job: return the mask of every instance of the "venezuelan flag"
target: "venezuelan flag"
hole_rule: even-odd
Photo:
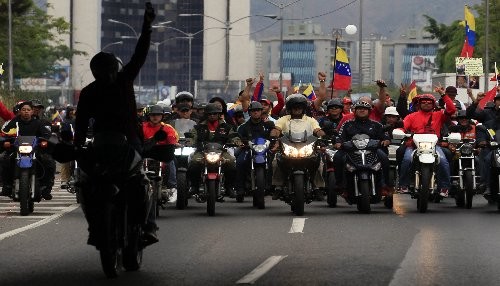
[[[417,89],[416,82],[414,79],[409,86],[409,91],[407,99],[408,104],[411,104],[414,97],[417,96]]]
[[[473,55],[474,47],[476,42],[475,21],[474,15],[471,13],[467,5],[466,4],[464,9],[465,17],[465,22],[464,20],[465,28],[465,35],[466,33],[464,44],[460,56],[463,57],[471,58]]]
[[[302,94],[306,96],[309,100],[314,100],[316,99],[316,95],[315,94],[314,89],[311,83],[309,83],[308,87],[304,90]]]
[[[348,58],[346,52],[342,48],[338,47],[337,48],[335,60],[334,77],[333,88],[337,90],[349,90],[351,87],[351,71]]]

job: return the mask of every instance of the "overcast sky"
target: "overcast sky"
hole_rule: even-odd
[[[464,4],[471,6],[481,3],[481,0],[471,0],[464,2],[457,0],[363,0],[363,37],[373,33],[383,35],[390,38],[406,33],[407,29],[413,27],[420,28],[428,24],[422,15],[426,14],[447,25],[456,20],[464,20]],[[296,2],[283,9],[284,19],[298,19],[294,22],[308,21],[322,24],[322,32],[331,33],[332,28],[343,28],[349,24],[359,26],[360,0],[270,0],[277,4],[286,4]],[[251,0],[251,14],[272,14],[279,15],[280,9],[264,0]],[[263,20],[259,17],[252,17],[252,31],[261,30],[273,22],[269,19]],[[279,36],[280,26],[279,22],[271,27],[255,34],[261,37],[274,36]]]

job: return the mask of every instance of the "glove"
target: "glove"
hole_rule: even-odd
[[[145,7],[144,22],[144,24],[150,26],[154,20],[156,15],[151,3],[152,2],[146,2],[145,5],[146,9]]]

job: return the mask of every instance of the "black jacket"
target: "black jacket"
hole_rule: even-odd
[[[75,145],[84,145],[90,118],[94,118],[93,130],[94,134],[104,131],[112,131],[121,133],[127,136],[128,141],[138,150],[141,150],[142,134],[141,126],[136,114],[136,104],[133,86],[134,81],[146,59],[150,45],[151,33],[150,27],[144,25],[133,55],[129,63],[124,66],[122,71],[118,73],[117,79],[113,84],[105,86],[95,81],[82,89],[79,99],[75,123]]]
[[[237,131],[239,136],[243,140],[250,140],[258,138],[264,138],[269,139],[270,135],[270,131],[274,128],[274,122],[270,121],[265,122],[261,120],[259,123],[255,123],[250,119],[238,127]]]
[[[384,132],[383,127],[380,123],[369,119],[363,120],[356,119],[352,119],[345,122],[341,127],[339,131],[339,135],[337,138],[336,143],[342,143],[351,140],[354,135],[361,134],[367,134],[371,139],[378,140],[389,140],[388,135]]]
[[[19,116],[17,116],[6,124],[2,130],[2,132],[6,133],[10,130],[16,127],[16,122],[19,127],[19,135],[24,136],[33,136],[42,137],[46,139],[49,139],[51,135],[51,131],[50,126],[46,126],[41,120],[34,118],[28,121],[21,120]]]

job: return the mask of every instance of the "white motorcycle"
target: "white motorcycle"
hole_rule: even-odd
[[[417,208],[421,214],[427,212],[429,197],[435,188],[435,180],[437,168],[440,159],[436,151],[436,145],[438,141],[437,135],[433,134],[405,134],[402,130],[396,129],[393,132],[393,138],[401,140],[407,138],[412,138],[416,147],[412,155],[412,173],[414,173],[413,188],[409,188],[413,198],[417,198]]]

